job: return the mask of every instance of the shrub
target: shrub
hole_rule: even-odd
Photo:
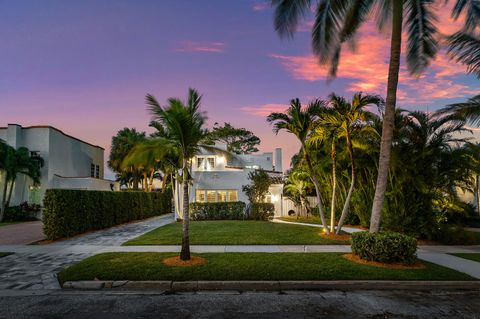
[[[480,233],[471,232],[467,231],[460,225],[453,225],[447,224],[441,226],[439,230],[435,235],[433,239],[440,242],[444,244],[453,245],[475,245],[480,244]]]
[[[70,237],[87,231],[106,228],[131,221],[138,220],[171,212],[171,193],[124,192],[98,191],[54,189],[48,189],[45,194],[43,219],[44,227],[44,232],[47,238],[52,240],[64,237]]]
[[[269,220],[273,218],[275,210],[274,205],[275,204],[269,203],[252,203],[250,209],[249,219],[258,220]]]
[[[7,221],[30,221],[37,220],[37,214],[41,209],[40,205],[34,204],[28,204],[27,202],[23,202],[18,206],[13,206],[6,209],[4,220]]]
[[[205,203],[201,203],[197,202],[189,204],[190,215],[192,220],[241,220],[246,218],[244,213],[245,207],[245,203],[240,201],[236,202],[227,202]]]
[[[398,233],[390,232],[368,233],[370,232],[357,232],[352,234],[352,252],[356,255],[365,260],[389,263],[397,262],[409,264],[416,262],[416,255],[417,243],[415,238]]]

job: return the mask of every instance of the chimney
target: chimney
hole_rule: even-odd
[[[283,172],[282,165],[282,149],[280,148],[276,148],[275,151],[275,171],[279,172]]]

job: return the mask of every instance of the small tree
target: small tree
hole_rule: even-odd
[[[242,191],[246,194],[249,199],[250,203],[259,203],[264,202],[269,188],[271,184],[271,180],[269,176],[265,171],[260,169],[249,173],[248,179],[252,182],[250,185],[242,185]]]
[[[214,144],[216,141],[224,143],[227,145],[227,150],[232,153],[239,154],[248,154],[258,152],[258,148],[257,147],[260,143],[260,139],[250,131],[244,128],[237,128],[233,127],[230,123],[224,123],[223,127],[216,123],[215,123],[213,128],[207,136],[206,141],[209,144]]]

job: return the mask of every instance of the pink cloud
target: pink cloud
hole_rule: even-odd
[[[264,2],[255,3],[252,8],[253,10],[253,11],[257,12],[267,10],[265,9],[269,8],[269,5],[266,1]]]
[[[177,48],[173,51],[180,52],[189,52],[210,53],[223,53],[225,50],[225,43],[219,42],[198,42],[188,41],[184,41],[179,43]]]
[[[242,107],[240,110],[246,113],[248,113],[252,115],[264,117],[268,116],[270,113],[275,112],[284,112],[288,107],[288,105],[283,104],[279,104],[271,103],[270,104],[266,104],[258,106],[252,106]]]

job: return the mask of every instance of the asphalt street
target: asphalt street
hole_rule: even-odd
[[[449,292],[375,291],[353,291],[349,292],[335,291],[312,292],[298,291],[279,293],[263,293],[259,292],[243,293],[225,291],[221,292],[203,292],[167,295],[160,292],[116,292],[94,291],[34,291],[5,290],[0,292],[0,318],[150,318],[322,318],[480,318],[480,291],[462,292]]]

